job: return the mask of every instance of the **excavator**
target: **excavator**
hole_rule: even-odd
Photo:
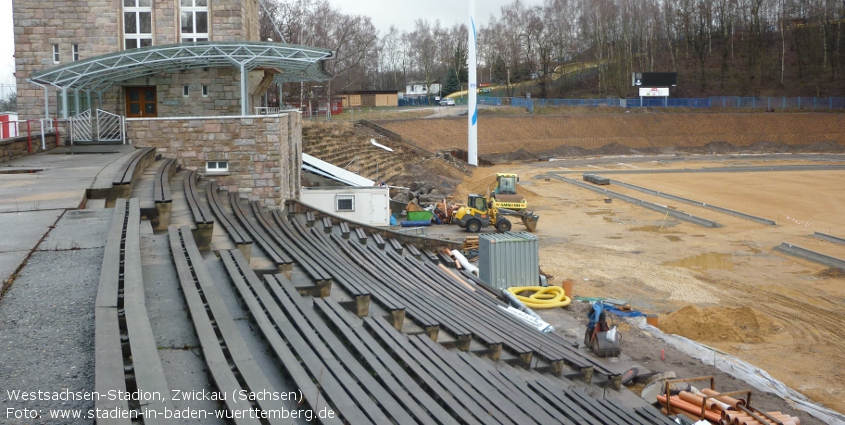
[[[503,208],[515,211],[527,210],[528,206],[524,196],[516,194],[516,186],[519,179],[518,175],[514,173],[496,173],[496,185],[492,191],[492,199],[493,205],[497,208]]]
[[[486,197],[478,194],[468,194],[467,205],[459,208],[452,216],[452,222],[469,232],[474,233],[478,232],[483,228],[492,224],[498,232],[506,232],[511,230],[512,224],[505,216],[519,217],[529,232],[535,232],[539,217],[532,212],[524,210],[519,211],[497,207],[495,203]]]

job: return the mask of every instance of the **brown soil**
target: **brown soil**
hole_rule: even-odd
[[[738,149],[751,152],[788,152],[805,151],[845,152],[845,121],[840,114],[788,113],[759,113],[739,114],[717,113],[653,113],[649,114],[619,114],[507,116],[489,116],[478,127],[478,150],[480,155],[503,154],[502,160],[523,160],[545,155],[568,155],[584,148],[591,155],[613,155],[637,153],[653,153],[681,148],[694,152],[732,151]],[[385,127],[399,134],[416,145],[429,150],[464,148],[467,137],[466,119],[461,118],[393,121],[380,123]]]
[[[707,343],[722,342],[760,343],[772,337],[785,331],[784,327],[771,318],[751,307],[710,307],[700,308],[694,305],[690,305],[659,318],[659,327],[663,332],[680,335],[693,340]]]
[[[458,187],[457,194],[484,190],[493,183],[495,172],[516,172],[522,178],[517,192],[529,195],[529,205],[540,217],[536,235],[540,237],[540,266],[545,273],[574,280],[575,295],[609,297],[628,301],[637,310],[661,314],[660,321],[666,331],[677,332],[734,355],[761,368],[814,401],[840,412],[845,412],[845,312],[845,275],[813,263],[780,254],[771,249],[785,241],[839,258],[845,258],[845,247],[809,237],[814,231],[845,236],[840,207],[845,204],[845,171],[808,171],[786,172],[615,175],[619,180],[778,221],[778,226],[766,226],[717,212],[635,192],[611,184],[610,189],[722,223],[726,227],[709,230],[616,200],[606,204],[602,195],[558,181],[532,178],[563,163],[522,163],[479,168]],[[608,164],[597,159],[595,164],[578,167],[601,174],[602,167],[619,169],[686,168],[796,164],[802,160],[785,157],[783,161],[758,161],[752,158],[702,163],[691,162],[662,164],[629,158]],[[684,315],[692,315],[693,328],[665,328]],[[696,335],[696,327],[716,333]],[[574,171],[570,177],[580,177],[580,171]],[[517,222],[514,230],[524,230]]]

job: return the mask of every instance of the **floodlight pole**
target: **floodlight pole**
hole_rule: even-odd
[[[476,50],[476,31],[474,19],[475,9],[475,0],[469,0],[468,51],[468,138],[467,160],[470,165],[478,166],[477,151],[477,121],[478,117],[476,67],[477,63]]]

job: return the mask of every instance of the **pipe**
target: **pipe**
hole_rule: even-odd
[[[539,320],[544,320],[539,316],[534,311],[527,307],[514,295],[509,292],[505,289],[502,289],[501,292],[503,298],[513,307]]]
[[[479,276],[479,268],[473,265],[457,250],[451,250],[451,254],[458,262],[461,266],[469,272],[476,276]]]
[[[704,402],[705,398],[703,396],[695,394],[686,391],[682,391],[678,394],[682,399],[691,403],[701,406]],[[730,408],[727,404],[712,398],[707,398],[706,410],[717,411],[721,411],[726,410]]]
[[[441,262],[436,265],[452,277],[458,282],[465,286],[467,288],[472,291],[475,291],[475,288],[473,287],[468,283],[459,277],[445,266]]]
[[[683,400],[677,396],[673,396],[670,398],[672,407],[689,412],[695,415],[701,415],[701,406],[696,406],[693,404]],[[704,418],[712,422],[717,422],[721,419],[719,415],[710,411],[704,411]],[[666,405],[667,400],[665,395],[660,395],[656,398],[661,404]]]
[[[542,308],[550,308],[563,307],[567,306],[571,303],[571,299],[566,295],[561,287],[553,286],[544,287],[538,286],[526,286],[522,287],[511,287],[506,290],[528,307],[533,309]],[[534,293],[528,298],[517,294],[524,291],[533,291]]]
[[[725,396],[718,396],[720,393],[716,391],[706,388],[705,388],[700,391],[704,394],[708,396],[717,396],[715,399],[733,407],[734,410],[739,410],[737,406],[739,405],[744,406],[746,405],[746,401],[743,399],[736,399],[731,397]]]

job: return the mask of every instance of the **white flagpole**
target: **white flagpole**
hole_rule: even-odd
[[[469,0],[468,50],[468,151],[468,164],[478,166],[477,153],[477,121],[478,117],[477,98],[477,90],[476,69],[477,65],[476,48],[476,30],[474,17],[475,13],[475,0]]]

